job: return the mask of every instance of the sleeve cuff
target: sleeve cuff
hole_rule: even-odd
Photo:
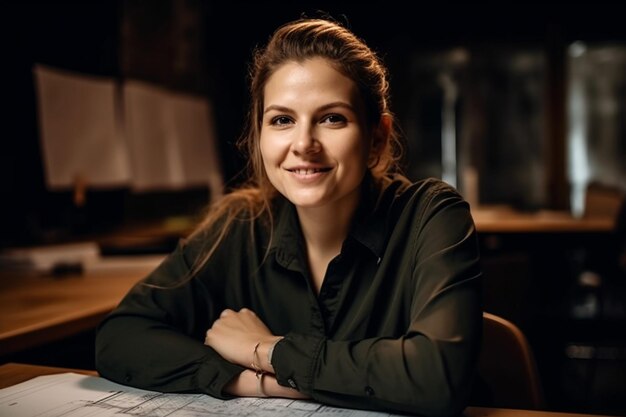
[[[326,338],[319,336],[305,335],[294,333],[289,333],[275,345],[273,354],[272,363],[278,383],[283,386],[293,388],[308,395],[312,390],[316,366],[322,350],[325,345]]]
[[[218,364],[207,361],[200,365],[195,377],[197,385],[200,391],[220,399],[228,399],[233,398],[233,396],[223,392],[223,388],[236,376],[245,370],[245,368],[229,362],[225,360],[219,360]]]

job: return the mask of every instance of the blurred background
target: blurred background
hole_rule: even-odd
[[[396,1],[367,4],[340,2],[261,2],[181,0],[116,0],[112,1],[16,2],[3,5],[3,62],[5,111],[0,168],[1,205],[0,248],[5,249],[96,239],[105,254],[165,253],[192,228],[208,201],[239,182],[244,164],[235,147],[247,109],[247,66],[254,47],[264,42],[278,25],[302,15],[317,17],[326,14],[345,23],[381,55],[391,73],[392,106],[402,126],[406,143],[405,166],[409,178],[440,177],[457,187],[475,209],[484,261],[486,309],[512,320],[525,331],[535,351],[549,409],[626,415],[626,273],[623,202],[626,191],[626,26],[616,4],[599,2],[565,3],[446,3],[410,5]],[[610,227],[527,229],[500,226],[499,220],[514,214],[533,221],[558,212],[574,219],[608,219]],[[91,119],[83,102],[93,104],[109,121]],[[65,357],[59,364],[77,365]],[[108,136],[93,134],[107,130]]]

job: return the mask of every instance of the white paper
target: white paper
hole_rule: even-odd
[[[102,256],[100,252],[100,248],[96,242],[87,241],[74,243],[20,248],[8,248],[0,251],[0,270],[34,272],[47,274],[52,273],[57,266],[76,266],[86,273],[111,272],[120,271],[127,272],[131,270],[153,270],[165,259],[166,255],[161,254]]]
[[[102,378],[67,373],[54,375],[41,376],[17,385],[0,390],[0,416],[23,417],[79,417],[138,416],[142,417],[155,416],[181,417],[232,416],[250,416],[321,417],[328,416],[351,417],[376,417],[395,416],[393,414],[329,407],[313,402],[282,399],[248,398],[240,398],[224,401],[202,394],[165,394],[137,389],[117,384]]]
[[[212,198],[222,195],[223,178],[215,132],[212,105],[206,97],[173,91],[145,82],[129,80],[122,84],[113,78],[90,76],[37,65],[34,69],[37,94],[39,126],[43,160],[48,188],[54,190],[66,189],[81,185],[90,188],[131,187],[134,191],[173,190],[204,186],[210,189]]]
[[[210,188],[212,196],[220,195],[222,190],[222,176],[215,136],[212,109],[206,98],[172,91],[140,81],[127,81],[124,85],[124,123],[130,151],[133,189],[140,191],[156,189],[179,189],[191,186],[206,186]]]
[[[63,189],[72,188],[78,182],[82,182],[90,188],[114,187],[127,185],[130,179],[130,173],[125,142],[117,111],[116,81],[111,78],[90,76],[59,70],[37,65],[34,69],[38,108],[38,117],[43,158],[47,184],[50,189]]]
[[[100,250],[97,242],[79,242],[73,243],[55,245],[39,246],[20,248],[9,248],[0,252],[0,267],[7,270],[22,270],[49,273],[58,265],[82,265],[94,263],[100,258]]]

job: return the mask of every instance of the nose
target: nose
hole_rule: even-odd
[[[317,153],[320,147],[320,144],[315,135],[314,126],[307,124],[301,124],[298,129],[294,132],[294,136],[292,144],[292,150],[295,154],[299,155],[303,155]]]

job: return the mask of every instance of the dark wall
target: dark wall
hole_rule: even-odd
[[[404,2],[355,3],[341,2],[256,2],[187,0],[184,4],[202,15],[205,78],[195,84],[200,92],[209,94],[215,103],[218,136],[226,178],[237,182],[237,174],[244,166],[233,145],[240,134],[247,104],[246,66],[255,45],[263,42],[278,25],[301,15],[318,16],[327,12],[336,19],[344,21],[382,55],[391,72],[393,107],[401,120],[407,117],[410,98],[408,86],[410,74],[407,62],[412,53],[461,46],[476,48],[492,45],[532,45],[559,51],[567,42],[578,39],[591,41],[626,40],[626,30],[615,5],[608,3],[588,2],[577,4],[467,4],[441,3],[408,5]],[[92,193],[89,207],[78,209],[72,206],[70,193],[51,193],[45,189],[39,144],[32,74],[33,63],[40,63],[86,73],[119,77],[125,76],[121,63],[121,25],[131,10],[135,24],[149,26],[155,34],[167,35],[167,12],[173,9],[174,1],[117,0],[113,1],[62,1],[54,2],[34,1],[16,2],[2,6],[4,19],[3,56],[7,112],[0,156],[0,183],[6,203],[2,205],[0,246],[35,243],[70,238],[75,233],[98,231],[125,221],[125,208],[138,206],[127,202],[134,197],[126,190],[113,190],[107,193]],[[554,161],[555,171],[562,171],[563,159]],[[555,193],[565,194],[557,182]],[[195,202],[189,206],[196,208],[197,195],[189,197]],[[162,35],[155,43],[168,39]]]
[[[29,244],[43,240],[43,230],[58,225],[66,226],[72,222],[67,217],[84,215],[59,208],[58,200],[63,200],[68,196],[46,192],[40,148],[32,70],[35,63],[43,63],[75,71],[115,77],[118,73],[117,55],[118,35],[118,12],[115,2],[25,2],[3,4],[3,73],[5,77],[4,98],[8,111],[3,122],[2,147],[0,154],[0,182],[3,198],[0,228],[0,246],[12,244]]]

